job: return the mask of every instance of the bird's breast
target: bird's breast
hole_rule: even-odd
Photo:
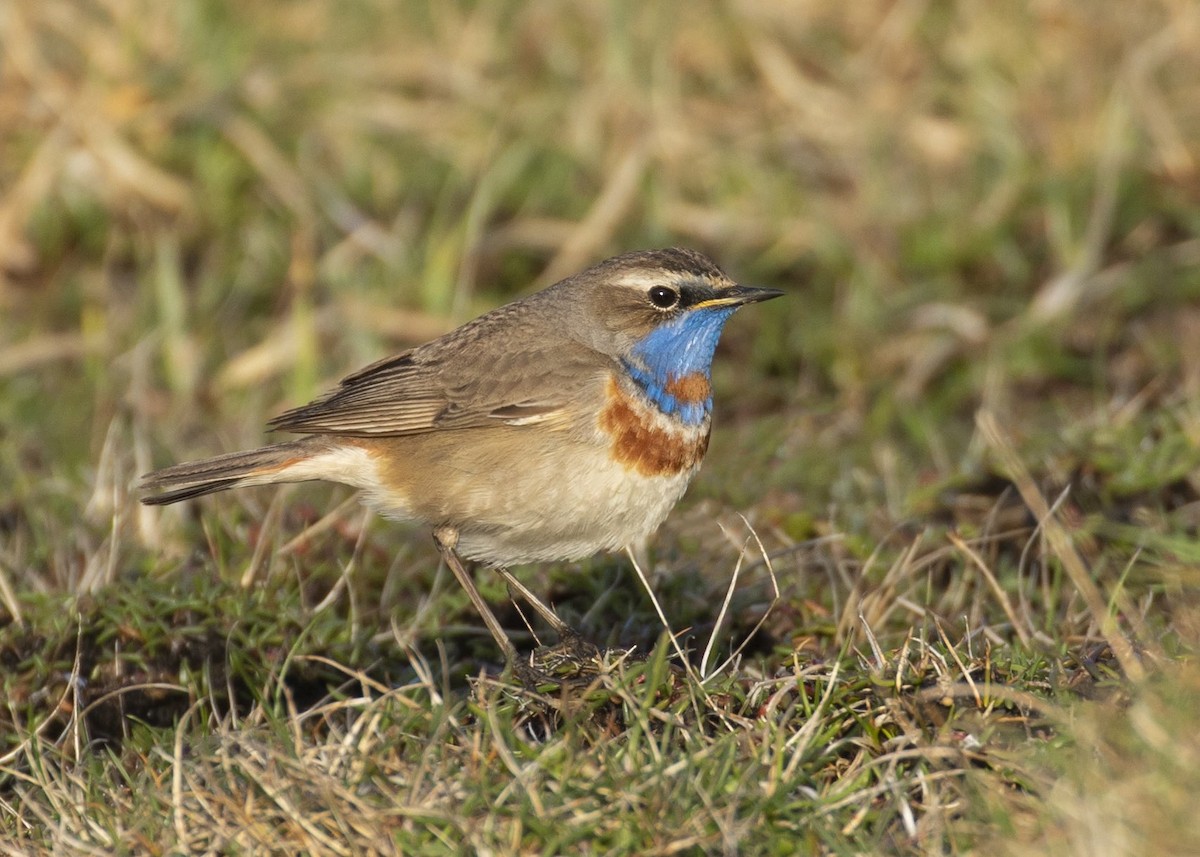
[[[642,476],[670,476],[693,472],[698,468],[707,450],[710,431],[710,421],[706,410],[702,419],[695,422],[681,418],[679,413],[666,412],[637,385],[623,384],[614,376],[606,382],[605,401],[598,418],[599,428],[608,441],[610,457],[625,468]],[[699,382],[682,382],[678,392],[694,396],[709,395],[707,379],[702,379],[704,390],[699,389]]]

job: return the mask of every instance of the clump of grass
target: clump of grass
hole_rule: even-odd
[[[137,849],[352,852],[589,850],[610,853],[1095,849],[1097,826],[1114,854],[1189,848],[1195,645],[1200,256],[1195,235],[1197,11],[1187,4],[1153,3],[1111,9],[901,4],[538,4],[368,7],[304,0],[281,7],[13,0],[0,13],[0,645],[6,667],[0,824],[5,849],[29,854]],[[535,693],[483,673],[496,654],[476,638],[461,595],[443,585],[427,540],[359,520],[342,492],[245,493],[162,515],[139,508],[128,486],[156,463],[256,444],[267,416],[308,398],[336,376],[614,251],[672,242],[711,251],[734,275],[793,293],[731,326],[716,367],[717,433],[693,497],[657,536],[646,572],[693,663],[713,633],[722,657],[755,628],[774,596],[763,567],[749,562],[719,619],[748,518],[772,561],[780,596],[750,647],[702,682],[671,656],[634,578],[607,560],[551,569],[544,590],[598,642],[648,655],[565,667]],[[506,593],[481,575],[491,602]]]
[[[1163,848],[1179,853],[1190,853],[1200,847],[1189,801],[1196,785],[1197,744],[1194,723],[1199,675],[1191,662],[1181,665],[1168,665],[1150,681],[1138,687],[1125,705],[1086,705],[1070,709],[1069,741],[1058,739],[1041,752],[1030,753],[1024,747],[1016,761],[1033,779],[1029,790],[1002,790],[981,778],[975,785],[983,789],[966,828],[973,830],[980,848],[999,854],[1063,853],[1136,854]]]
[[[208,576],[197,575],[164,581],[144,576],[84,596],[58,595],[30,599],[21,607],[21,620],[0,629],[0,662],[4,665],[3,690],[6,707],[0,718],[0,742],[7,760],[21,756],[21,744],[30,733],[65,748],[119,746],[136,724],[170,728],[200,698],[218,710],[246,708],[255,700],[279,703],[285,693],[289,704],[307,706],[337,688],[344,678],[341,672],[314,659],[369,661],[380,656],[368,639],[353,639],[336,611],[306,611],[294,588],[275,586],[245,589]],[[397,669],[395,662],[376,660],[372,667],[379,681],[388,679]]]
[[[1093,687],[1096,663],[1068,668],[1045,657],[1024,657],[939,633],[931,640],[913,634],[901,648],[806,662],[799,657],[767,674],[745,663],[700,685],[669,665],[670,646],[662,642],[647,659],[602,658],[587,681],[529,689],[489,678],[475,683],[469,698],[448,695],[427,662],[415,658],[408,681],[389,685],[353,668],[341,668],[342,685],[324,701],[307,707],[260,698],[247,708],[222,706],[214,696],[194,696],[178,717],[173,747],[167,730],[134,727],[123,743],[75,756],[67,742],[40,732],[21,736],[19,767],[8,761],[6,841],[33,854],[58,848],[101,849],[136,840],[184,850],[401,851],[445,848],[646,850],[727,849],[756,854],[791,847],[921,850],[976,841],[969,823],[992,800],[1012,814],[1061,789],[1041,760],[1068,742],[1067,723],[1127,704],[1122,693],[1080,704],[1080,689]],[[273,671],[266,683],[286,688],[292,679]],[[1103,681],[1116,692],[1123,683],[1114,672]],[[981,789],[987,799],[966,809]]]

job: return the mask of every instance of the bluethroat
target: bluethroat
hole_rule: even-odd
[[[365,501],[387,516],[429,523],[440,551],[511,664],[515,648],[477,590],[458,557],[493,565],[561,636],[573,632],[506,570],[512,564],[578,559],[633,544],[659,527],[697,472],[708,445],[712,412],[711,363],[723,326],[740,305],[781,296],[782,291],[737,285],[704,255],[684,248],[629,253],[611,258],[535,294],[500,307],[431,342],[373,364],[345,378],[333,392],[273,419],[268,428],[299,434],[302,438],[161,469],[143,477],[144,504],[167,504],[234,487],[325,479],[362,489]]]

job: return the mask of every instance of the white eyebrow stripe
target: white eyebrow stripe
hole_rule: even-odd
[[[677,285],[683,282],[702,284],[711,288],[718,289],[733,285],[732,281],[724,279],[719,280],[708,276],[665,270],[651,272],[642,270],[627,272],[611,281],[616,285],[642,291],[656,285]]]
[[[634,289],[643,290],[655,285],[660,285],[672,281],[669,272],[664,271],[653,274],[640,271],[626,273],[613,282],[617,285]]]

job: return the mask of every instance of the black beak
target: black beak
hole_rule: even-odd
[[[782,290],[741,285],[736,285],[729,288],[723,289],[715,296],[695,304],[693,308],[712,308],[726,306],[739,306],[744,304],[765,301],[781,296],[786,293]]]

